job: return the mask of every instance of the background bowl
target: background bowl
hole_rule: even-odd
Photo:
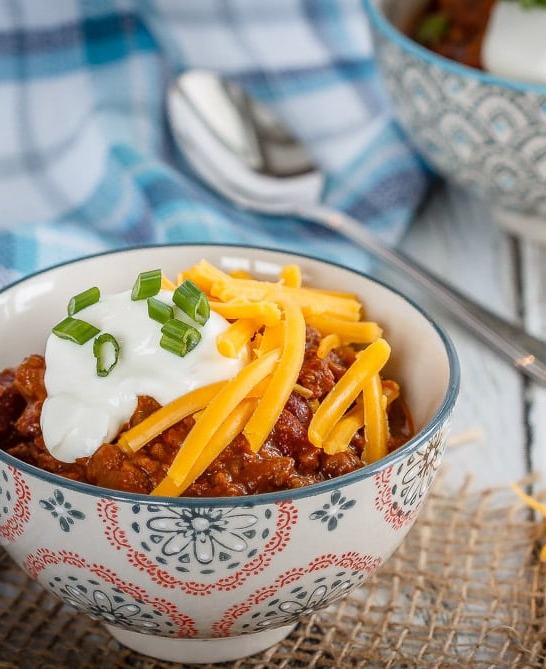
[[[546,242],[546,86],[505,79],[453,62],[422,47],[400,32],[399,28],[424,4],[424,0],[364,0],[371,27],[378,67],[394,105],[395,112],[410,140],[436,171],[448,179],[479,195],[492,205],[495,216],[502,225],[514,232]]]
[[[303,256],[242,247],[189,245],[136,249],[97,256],[62,265],[26,279],[0,292],[0,369],[18,364],[26,355],[43,351],[46,337],[71,295],[96,283],[104,292],[117,292],[131,286],[137,273],[159,266],[170,276],[204,258],[225,269],[243,268],[263,278],[274,278],[283,264],[296,262],[302,267],[305,285],[353,291],[365,302],[367,315],[383,324],[386,337],[394,349],[389,372],[402,383],[419,434],[399,450],[379,462],[343,477],[297,490],[238,498],[209,499],[159,498],[116,492],[70,481],[22,463],[0,451],[0,537],[14,560],[49,592],[105,625],[115,638],[132,649],[162,659],[189,662],[227,661],[262,650],[289,634],[301,616],[337,601],[369,576],[393,553],[413,524],[435,476],[444,451],[449,421],[458,390],[458,363],[451,343],[435,324],[402,296],[358,273]]]

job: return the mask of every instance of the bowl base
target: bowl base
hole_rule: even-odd
[[[520,237],[525,240],[534,241],[542,245],[546,245],[546,217],[527,215],[504,209],[493,207],[492,212],[493,218],[497,221],[502,229],[510,234]]]
[[[164,637],[156,637],[122,629],[108,625],[104,625],[110,634],[121,644],[139,653],[161,660],[182,663],[206,664],[210,663],[231,661],[246,657],[262,651],[279,642],[289,635],[294,628],[295,624],[240,636],[216,638],[176,639]]]

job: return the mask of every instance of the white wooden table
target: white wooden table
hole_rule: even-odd
[[[404,290],[419,301],[445,328],[452,338],[459,354],[461,369],[461,390],[453,421],[451,442],[444,463],[447,486],[458,487],[469,475],[475,488],[495,487],[512,483],[531,473],[536,473],[536,489],[546,489],[546,389],[526,380],[506,362],[466,331],[421,292],[404,286]],[[435,272],[503,316],[516,320],[521,319],[532,334],[546,339],[546,247],[541,249],[536,243],[513,238],[500,229],[493,220],[486,205],[455,187],[440,184],[434,188],[400,246],[407,254],[415,257]],[[396,286],[396,278],[383,268],[381,278]]]

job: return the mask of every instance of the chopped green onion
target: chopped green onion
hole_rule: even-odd
[[[416,40],[423,45],[435,45],[440,41],[447,30],[449,25],[449,18],[444,14],[439,12],[426,15],[418,27],[416,33]]]
[[[69,316],[52,328],[52,332],[59,337],[63,339],[67,339],[76,343],[82,345],[95,336],[100,332],[100,329],[85,321]]]
[[[83,309],[98,302],[100,298],[100,291],[98,287],[92,287],[72,297],[69,302],[67,307],[68,315],[71,316]]]
[[[160,347],[182,357],[195,348],[201,339],[201,335],[198,330],[184,322],[177,319],[171,319],[161,328],[162,336],[160,342]]]
[[[144,272],[139,274],[133,286],[131,297],[132,300],[141,300],[155,295],[161,290],[162,273],[160,269]]]
[[[546,6],[546,0],[520,0],[520,5],[524,8],[526,9],[539,6]]]
[[[203,291],[190,280],[186,279],[181,285],[177,287],[173,294],[173,302],[193,320],[200,325],[204,325],[207,321],[210,315],[210,306],[207,297]]]
[[[172,319],[174,319],[174,312],[173,308],[155,297],[150,297],[147,299],[148,311],[149,317],[163,324]]]
[[[96,367],[97,375],[101,377],[106,377],[117,363],[119,356],[119,344],[115,337],[109,333],[106,332],[99,335],[95,340],[93,344],[93,354],[96,359]]]

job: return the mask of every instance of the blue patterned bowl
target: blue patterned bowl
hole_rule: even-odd
[[[546,86],[505,79],[461,65],[439,56],[415,43],[398,30],[418,7],[423,5],[422,0],[363,0],[370,21],[377,63],[398,118],[412,143],[438,173],[478,195],[491,204],[500,223],[516,232],[546,241]]]
[[[458,390],[458,364],[453,347],[441,330],[420,310],[397,293],[359,273],[307,257],[244,247],[187,245],[135,249],[83,259],[42,272],[0,291],[0,369],[18,364],[29,353],[40,352],[61,305],[96,278],[104,292],[116,292],[133,281],[136,272],[159,266],[171,275],[204,257],[225,269],[243,268],[263,278],[273,278],[284,263],[300,263],[306,285],[354,291],[363,301],[369,317],[380,321],[393,348],[391,372],[402,384],[419,431],[415,438],[380,462],[334,480],[296,490],[240,498],[172,499],[116,492],[71,481],[28,466],[0,451],[0,539],[15,561],[50,593],[106,626],[117,640],[136,651],[161,659],[188,662],[228,661],[262,650],[287,636],[302,616],[333,603],[359,585],[386,561],[412,526],[432,484],[443,455],[450,418]]]

